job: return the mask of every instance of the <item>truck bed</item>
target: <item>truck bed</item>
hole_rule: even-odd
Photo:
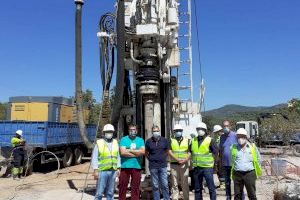
[[[23,137],[26,141],[26,144],[35,147],[47,148],[52,147],[64,145],[70,145],[83,143],[83,142],[80,136],[79,128],[77,123],[69,123],[47,122],[43,122],[35,121],[37,122],[17,121],[0,121],[0,147],[7,147],[11,146],[11,138],[15,135],[15,131],[19,129],[23,130]],[[88,138],[92,141],[94,141],[96,133],[96,125],[86,125]]]

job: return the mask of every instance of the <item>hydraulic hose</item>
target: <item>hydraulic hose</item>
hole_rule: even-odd
[[[81,29],[82,21],[81,23],[82,15],[82,7],[84,3],[83,0],[75,0],[76,7],[75,28],[75,54],[76,58],[75,63],[75,81],[76,95],[75,93],[76,102],[77,120],[80,132],[81,137],[84,143],[88,149],[92,149],[93,145],[91,141],[89,141],[84,120],[83,110],[83,106],[82,85],[82,42]]]
[[[120,116],[121,109],[123,101],[124,85],[125,77],[124,60],[125,44],[125,40],[124,31],[125,33],[124,13],[125,9],[124,4],[124,0],[119,0],[118,2],[117,17],[117,46],[118,44],[117,53],[118,57],[117,64],[116,86],[116,91],[114,100],[114,104],[111,116],[111,122],[116,128],[118,127],[118,123]]]

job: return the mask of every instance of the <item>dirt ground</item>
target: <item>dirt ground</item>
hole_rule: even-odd
[[[63,200],[81,200],[82,195],[84,200],[92,200],[94,197],[96,182],[89,173],[87,181],[87,188],[85,193],[81,192],[84,185],[84,180],[89,167],[89,161],[83,164],[66,168],[60,170],[58,176],[55,172],[55,166],[48,166],[46,171],[36,172],[32,175],[18,181],[15,181],[10,178],[0,178],[0,199],[7,200]],[[270,166],[264,166],[264,176],[257,181],[257,196],[259,200],[269,200],[273,199],[273,190],[278,186],[293,182],[294,180],[282,177],[276,178],[276,176],[271,176]],[[226,199],[224,190],[217,189],[217,199],[224,200]],[[300,157],[285,157],[290,161],[299,165],[300,161]],[[270,163],[271,156],[263,156],[264,163]],[[300,177],[293,172],[288,176],[299,180]],[[204,200],[209,199],[208,191],[205,187]],[[195,199],[192,191],[190,194],[190,199]],[[216,179],[216,185],[218,185],[217,178]],[[116,199],[118,199],[116,195]]]

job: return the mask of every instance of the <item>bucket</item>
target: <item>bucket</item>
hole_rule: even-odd
[[[287,163],[286,160],[278,158],[272,158],[271,161],[271,168],[272,166],[271,175],[273,175],[282,176],[286,174],[286,167]]]

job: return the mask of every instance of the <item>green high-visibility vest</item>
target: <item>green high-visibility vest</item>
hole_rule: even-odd
[[[178,140],[172,138],[171,141],[171,149],[173,154],[177,159],[182,160],[186,159],[188,156],[188,147],[189,149],[188,139],[183,138],[183,139],[180,144],[180,146]],[[176,163],[177,161],[173,158],[171,158],[171,163]]]
[[[193,138],[192,143],[192,159],[193,167],[212,168],[214,165],[214,159],[213,154],[209,151],[209,147],[212,139],[210,138],[212,137],[207,136],[203,141],[199,147],[198,142],[198,138]]]
[[[99,151],[98,156],[98,166],[100,171],[111,170],[117,170],[118,158],[119,150],[119,146],[117,140],[113,139],[112,144],[112,148],[110,149],[109,150],[108,145],[104,139],[100,139],[97,141],[98,151]]]
[[[262,171],[260,163],[258,161],[256,149],[256,145],[254,143],[252,144],[249,143],[250,150],[253,160],[253,165],[256,175],[257,178],[261,176],[262,175]],[[231,146],[231,157],[233,165],[232,164],[231,173],[231,178],[235,178],[233,176],[233,173],[235,166],[234,167],[236,159],[238,150],[236,144],[235,144]]]
[[[21,142],[23,142],[23,139],[20,139],[16,137],[14,137],[11,139],[11,143],[12,147],[16,147],[16,146],[20,145]]]

